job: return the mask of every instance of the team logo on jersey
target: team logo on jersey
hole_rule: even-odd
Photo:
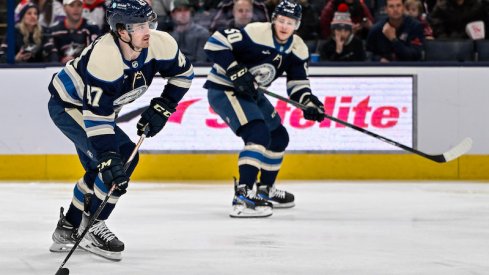
[[[138,71],[134,74],[130,88],[132,88],[132,90],[124,94],[120,97],[115,100],[114,103],[115,106],[119,105],[123,105],[131,102],[138,98],[143,94],[145,93],[148,87],[144,74],[140,71]]]
[[[138,68],[139,65],[137,61],[133,61],[132,63],[132,67],[134,68]]]
[[[255,76],[255,78],[256,82],[261,86],[268,86],[275,78],[276,74],[276,70],[274,66],[270,64],[266,63],[256,66],[248,70]]]
[[[141,71],[137,71],[134,75],[132,85],[132,89],[136,89],[138,87],[143,86],[147,86],[147,83],[144,75]]]
[[[115,100],[113,104],[115,106],[128,104],[128,103],[132,102],[138,98],[143,94],[145,93],[148,88],[148,86],[140,86],[135,89],[128,92],[124,94],[120,97]]]
[[[280,68],[282,61],[282,55],[278,54],[277,54],[275,58],[274,57],[273,61],[278,61],[278,65],[277,68]]]

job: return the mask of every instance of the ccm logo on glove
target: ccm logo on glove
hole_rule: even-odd
[[[242,76],[247,72],[248,72],[247,68],[242,68],[242,69],[237,72],[236,72],[230,76],[230,79],[233,81],[237,79],[237,78]]]
[[[163,115],[167,117],[168,119],[171,115],[173,113],[167,110],[163,107],[158,104],[155,104],[153,107],[159,112]]]

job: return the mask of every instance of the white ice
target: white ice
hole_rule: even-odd
[[[126,245],[122,262],[112,262],[82,251],[75,252],[66,264],[72,274],[96,275],[104,274],[349,274],[387,275],[394,274],[489,274],[489,185],[475,182],[323,182],[316,181],[286,182],[279,184],[296,195],[296,208],[278,210],[268,219],[233,219],[228,216],[233,191],[232,184],[132,183],[130,190],[121,200],[107,224]],[[68,207],[74,183],[0,183],[0,275],[55,274],[66,253],[49,253],[50,239],[58,218],[59,206]]]

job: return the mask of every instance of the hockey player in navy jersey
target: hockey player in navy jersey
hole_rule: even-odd
[[[169,79],[161,95],[152,99],[149,107],[142,114],[137,126],[139,136],[147,129],[147,138],[156,135],[165,125],[169,117],[190,86],[193,78],[193,67],[186,57],[181,53],[175,40],[168,33],[156,31],[156,15],[148,4],[143,0],[113,0],[108,9],[107,19],[111,29],[110,33],[104,35],[88,46],[78,58],[68,62],[62,70],[54,75],[49,87],[51,95],[49,103],[49,113],[56,126],[74,143],[80,160],[85,170],[85,175],[76,183],[72,200],[65,217],[62,208],[59,221],[52,237],[54,242],[50,251],[67,251],[75,240],[77,231],[82,232],[89,218],[84,211],[94,214],[113,184],[117,187],[107,204],[80,244],[82,248],[99,255],[114,260],[120,260],[125,246],[108,227],[105,223],[121,195],[126,192],[130,176],[139,161],[137,155],[125,172],[123,167],[136,145],[128,137],[114,122],[123,105],[133,102],[146,91],[156,73]],[[84,208],[84,201],[91,196],[86,194],[93,194],[87,202]]]
[[[208,98],[211,106],[215,111],[244,142],[244,148],[239,154],[238,164],[239,168],[239,180],[235,182],[235,194],[232,205],[231,217],[266,217],[271,215],[273,208],[285,208],[294,206],[294,196],[290,193],[276,188],[275,181],[280,169],[284,153],[289,141],[288,134],[273,106],[263,94],[257,91],[257,86],[267,86],[286,71],[287,78],[287,92],[290,98],[309,107],[304,112],[304,119],[319,121],[324,119],[324,107],[320,100],[312,94],[307,74],[308,49],[301,38],[293,33],[299,28],[302,7],[298,4],[283,0],[276,8],[273,14],[271,23],[251,23],[242,29],[227,29],[215,32],[208,40],[205,46],[206,53],[214,64],[204,86],[208,91]],[[258,174],[260,175],[256,193],[252,190],[257,179]]]

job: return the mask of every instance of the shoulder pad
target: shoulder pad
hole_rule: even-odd
[[[269,47],[274,48],[273,35],[271,23],[267,22],[253,22],[255,23],[250,23],[244,27],[244,31],[247,33],[250,38],[254,43],[264,45]]]
[[[94,46],[87,65],[87,71],[93,76],[103,81],[112,82],[120,78],[123,74],[124,67],[123,58],[111,34],[107,34],[100,38],[100,40]]]
[[[295,34],[293,36],[292,53],[302,60],[307,60],[309,57],[309,51],[307,47],[302,38]]]
[[[169,60],[174,59],[176,55],[178,50],[178,46],[174,38],[168,33],[162,31],[152,30],[151,33],[150,44],[149,44],[147,61],[152,59],[161,60]]]

